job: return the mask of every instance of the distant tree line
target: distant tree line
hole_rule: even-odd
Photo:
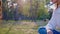
[[[42,20],[49,19],[50,16],[49,15],[47,8],[44,7],[47,2],[49,2],[49,0],[26,0],[26,2],[23,2],[23,0],[18,0],[16,1],[17,0],[12,1],[14,0],[10,1],[12,2],[12,6],[14,2],[15,3],[16,2],[18,4],[17,8],[13,8],[13,6],[12,7],[8,8],[8,4],[7,0],[2,0],[3,2],[3,19],[9,20],[8,19],[11,20],[12,19],[13,20],[22,20],[26,19],[31,20]],[[20,2],[19,3],[19,1],[20,1]],[[15,11],[15,12],[14,13],[14,11]],[[9,19],[9,18],[10,18],[10,19]]]

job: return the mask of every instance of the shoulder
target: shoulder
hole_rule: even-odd
[[[59,7],[52,12],[56,13],[60,13],[60,7]]]

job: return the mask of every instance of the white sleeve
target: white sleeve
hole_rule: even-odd
[[[56,16],[55,14],[54,11],[51,19],[46,26],[46,29],[55,29],[56,27],[56,18],[55,20]]]

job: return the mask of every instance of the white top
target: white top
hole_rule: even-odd
[[[60,27],[60,7],[58,8],[54,11],[53,12],[51,20],[50,20],[46,26],[46,29],[55,29],[57,27],[55,26]]]

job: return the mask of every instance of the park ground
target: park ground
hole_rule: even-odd
[[[37,29],[38,31],[38,27],[46,25],[46,24],[48,21],[37,20],[36,22],[29,20],[31,21],[27,20],[22,20],[18,21],[10,20],[6,21],[4,20],[0,20],[0,34],[38,34]]]

